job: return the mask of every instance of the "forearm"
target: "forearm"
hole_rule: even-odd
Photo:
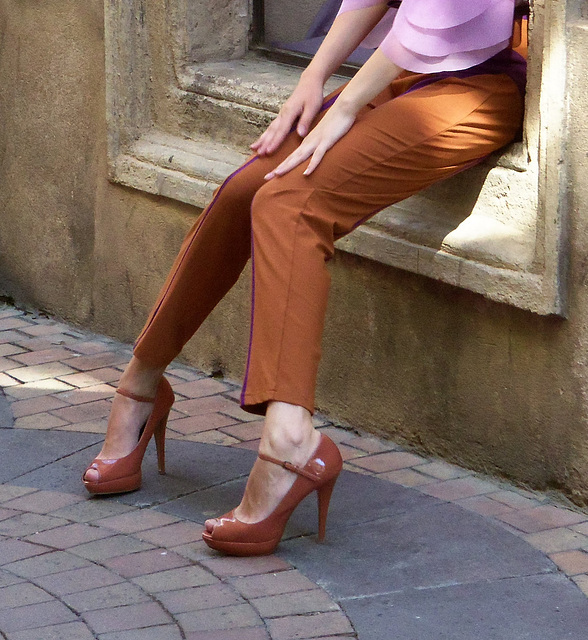
[[[316,78],[323,84],[341,65],[357,47],[384,15],[388,8],[384,1],[384,3],[344,13],[337,17],[316,54],[302,76]]]
[[[366,105],[389,85],[403,70],[389,59],[381,50],[377,49],[374,53],[351,80],[339,96],[336,103],[336,107],[348,114],[355,115]]]

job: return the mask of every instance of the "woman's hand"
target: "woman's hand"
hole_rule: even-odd
[[[279,166],[265,176],[266,181],[285,174],[309,158],[311,158],[309,165],[304,171],[304,175],[310,175],[319,164],[327,151],[350,130],[356,118],[355,112],[346,110],[342,108],[337,108],[337,103],[334,104],[313,130],[309,133],[296,150],[289,155]]]
[[[261,156],[270,155],[276,151],[290,132],[294,124],[298,120],[296,128],[298,135],[302,137],[306,136],[313,120],[320,110],[323,100],[323,81],[317,77],[303,74],[297,86],[292,94],[282,107],[278,115],[263,134],[251,145],[251,149]]]
[[[297,149],[293,152],[275,169],[265,176],[266,180],[286,173],[306,160],[312,158],[303,174],[310,175],[316,168],[327,151],[348,132],[354,123],[359,112],[365,106],[387,86],[401,73],[402,69],[390,60],[381,50],[377,49],[369,59],[349,82],[315,128],[306,136]]]
[[[312,122],[320,110],[323,100],[323,88],[326,81],[357,47],[389,9],[383,0],[376,5],[345,12],[337,16],[327,35],[306,70],[302,73],[299,83],[291,96],[285,103],[277,117],[263,134],[251,145],[251,149],[261,156],[270,155],[279,148],[297,120],[296,131],[303,138],[307,135]]]

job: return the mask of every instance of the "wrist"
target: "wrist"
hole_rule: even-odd
[[[350,95],[346,95],[344,90],[338,97],[331,109],[335,110],[346,116],[355,117],[364,105],[358,103],[356,99]]]
[[[322,70],[315,67],[311,63],[308,67],[304,69],[300,76],[300,80],[306,83],[316,84],[323,88],[329,76]]]

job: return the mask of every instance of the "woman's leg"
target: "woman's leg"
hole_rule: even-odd
[[[267,414],[259,451],[278,459],[308,459],[318,438],[311,428],[311,415],[314,409],[314,391],[329,284],[326,262],[333,256],[335,239],[346,234],[387,205],[397,202],[440,180],[461,171],[514,139],[522,119],[522,101],[513,82],[505,76],[480,76],[465,80],[448,79],[391,100],[378,100],[376,108],[366,108],[348,134],[330,150],[312,176],[303,176],[304,165],[258,189],[252,204],[253,260],[253,312],[249,361],[241,400],[245,410]],[[293,474],[260,459],[253,468],[242,503],[236,510],[237,517],[244,522],[256,522],[268,517],[294,480]],[[208,532],[214,530],[215,520],[207,521]]]
[[[119,387],[138,395],[149,398],[154,397],[163,372],[215,306],[237,280],[250,256],[251,239],[250,224],[250,206],[256,191],[263,182],[263,176],[295,148],[297,141],[291,138],[277,155],[271,158],[252,158],[225,180],[216,192],[212,201],[186,236],[179,253],[149,317],[136,342],[133,357],[121,376]],[[153,407],[152,403],[138,402],[119,394],[114,395],[105,441],[97,459],[118,459],[130,453],[136,446],[140,428],[147,420]],[[89,468],[84,477],[90,481],[98,481],[99,472]]]
[[[327,154],[313,174],[304,177],[305,163],[282,177],[274,178],[257,191],[252,203],[253,263],[253,316],[249,361],[241,402],[247,411],[263,414],[268,401],[275,400],[303,406],[312,413],[314,407],[314,390],[329,283],[329,272],[326,264],[333,254],[335,240],[347,234],[378,211],[470,166],[512,140],[520,126],[522,115],[522,101],[513,82],[505,76],[484,75],[465,79],[447,79],[365,109],[351,129]]]
[[[212,310],[237,280],[250,256],[251,246],[251,202],[258,188],[264,184],[264,176],[273,169],[299,145],[300,137],[293,131],[278,151],[270,157],[254,156],[227,178],[216,191],[211,202],[188,233],[148,318],[135,343],[134,354],[120,379],[119,387],[143,397],[154,397],[160,380],[167,366],[176,356]],[[145,423],[153,407],[152,403],[139,403],[123,395],[115,394],[109,418],[105,442],[96,459],[118,459],[130,453],[136,445],[140,429]],[[325,98],[321,112],[326,111],[342,87]],[[84,476],[89,481],[98,481],[98,472],[88,468]]]
[[[298,141],[294,135],[274,157],[255,160],[221,187],[211,207],[187,239],[154,310],[137,343],[135,353],[145,372],[152,374],[169,362],[224,293],[205,258],[209,238],[216,249],[211,263],[218,269],[225,255],[231,264],[230,275],[222,280],[225,292],[233,284],[249,254],[241,243],[241,264],[235,257],[231,241],[236,227],[249,242],[249,203],[255,194],[252,210],[254,249],[254,310],[249,362],[242,403],[247,410],[263,413],[267,407],[266,425],[260,449],[275,458],[307,460],[316,439],[310,420],[324,313],[329,282],[325,262],[332,255],[334,239],[348,232],[378,210],[460,170],[508,142],[513,137],[521,117],[521,102],[511,81],[504,77],[487,77],[442,82],[391,101],[382,96],[376,108],[366,108],[351,131],[329,153],[317,171],[310,177],[302,176],[302,168],[264,185],[262,176],[294,148]],[[262,520],[292,482],[291,474],[258,460],[253,470],[238,516],[246,521]],[[239,224],[227,217],[217,226],[224,199],[233,192],[230,183],[243,177],[243,189],[237,189],[241,203]],[[248,179],[254,168],[256,180]]]

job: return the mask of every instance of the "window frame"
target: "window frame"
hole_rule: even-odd
[[[265,17],[265,0],[251,0],[252,4],[252,21],[250,41],[250,49],[256,52],[270,60],[283,64],[287,64],[302,68],[306,67],[311,59],[310,55],[299,52],[270,45],[265,40],[265,29],[264,25]],[[345,62],[336,70],[336,75],[348,78],[352,77],[361,66],[350,62]]]
[[[245,158],[247,140],[267,125],[294,84],[297,71],[250,51],[252,3],[260,0],[236,0],[223,9],[215,0],[193,3],[189,0],[106,0],[107,119],[109,176],[111,181],[204,207],[217,185]],[[465,246],[444,241],[437,247],[437,237],[418,239],[408,221],[414,210],[442,205],[444,189],[462,190],[465,176],[452,178],[445,185],[390,208],[336,243],[338,249],[479,293],[490,299],[545,315],[566,313],[565,267],[567,251],[563,195],[566,181],[564,157],[565,101],[553,97],[565,94],[566,8],[557,0],[535,0],[531,45],[524,142],[495,155],[487,164],[487,172],[502,190],[511,181],[524,186],[523,197],[512,198],[524,218],[504,222],[504,229],[523,234],[526,250],[533,250],[529,258],[517,265],[515,242],[513,260],[504,258],[492,236],[475,238],[475,208],[464,221]],[[479,197],[504,208],[504,204],[485,183]],[[475,178],[475,167],[465,177]],[[212,43],[202,40],[213,34]]]

